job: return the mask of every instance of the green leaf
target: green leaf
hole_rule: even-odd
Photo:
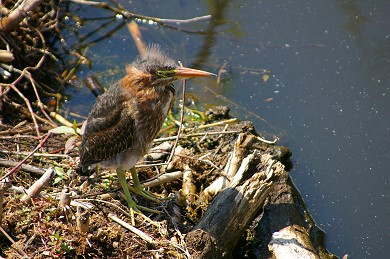
[[[63,177],[65,176],[65,172],[64,172],[63,168],[59,167],[56,167],[54,168],[57,175]]]
[[[78,131],[77,124],[76,120],[73,120],[72,127],[76,133]]]
[[[59,126],[59,127],[51,129],[51,130],[48,131],[55,134],[76,134],[75,130],[71,127],[65,126]]]

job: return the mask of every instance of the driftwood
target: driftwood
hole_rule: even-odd
[[[234,148],[230,155],[230,158],[225,167],[225,174],[216,179],[213,183],[204,190],[203,194],[207,200],[209,200],[218,193],[222,190],[226,188],[231,185],[236,185],[232,181],[236,182],[240,180],[241,173],[238,173],[239,168],[243,163],[245,158],[249,151],[249,149],[252,145],[254,140],[253,135],[243,134],[245,133],[240,133],[234,145]]]
[[[245,234],[248,230],[253,232],[255,243],[251,248],[250,258],[337,258],[333,255],[328,253],[324,247],[324,232],[317,227],[307,211],[299,194],[281,163],[276,161],[277,156],[273,157],[269,154],[260,155],[255,151],[243,159],[241,165],[236,174],[230,182],[230,186],[219,193],[196,226],[188,233],[185,239],[191,254],[194,258],[232,258],[237,256],[233,253],[240,249],[239,242],[245,238]]]
[[[324,244],[325,234],[322,230],[318,228],[307,210],[299,192],[294,185],[287,172],[283,171],[278,181],[274,186],[263,209],[259,223],[255,231],[255,239],[259,240],[259,244],[255,247],[253,252],[255,258],[338,258],[327,251]]]
[[[271,155],[262,155],[260,161],[253,160],[247,173],[253,170],[257,171],[247,180],[243,184],[236,187],[229,187],[220,193],[209,207],[205,214],[192,231],[187,234],[186,241],[188,246],[193,250],[192,255],[197,258],[217,258],[229,256],[245,230],[249,225],[263,205],[272,187],[284,169],[282,164],[271,159]]]

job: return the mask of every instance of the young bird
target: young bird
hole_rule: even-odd
[[[207,77],[215,74],[204,71],[179,66],[163,52],[158,45],[150,45],[143,56],[139,58],[126,68],[127,75],[109,88],[104,94],[98,97],[88,117],[81,143],[79,147],[80,161],[83,171],[94,165],[109,169],[116,169],[117,174],[130,210],[132,223],[134,226],[134,213],[142,214],[139,209],[156,212],[147,208],[137,205],[132,198],[125,177],[125,171],[131,170],[134,185],[133,192],[154,201],[159,200],[141,187],[134,165],[146,154],[163,123],[173,102],[175,91],[172,83],[177,79],[186,79],[196,77]]]

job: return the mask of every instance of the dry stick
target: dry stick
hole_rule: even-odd
[[[55,171],[53,168],[49,168],[26,192],[26,194],[21,197],[21,201],[26,203],[31,201],[31,199],[37,196],[43,188],[44,187],[49,184],[51,180],[54,176],[55,175]]]
[[[20,248],[19,248],[14,239],[0,226],[0,230],[3,234],[3,235],[7,237],[7,239],[14,245],[10,246],[19,253],[22,257],[23,258],[31,258]]]
[[[156,244],[156,243],[153,239],[153,238],[148,235],[140,230],[134,227],[122,220],[112,213],[110,213],[109,212],[108,217],[122,226],[126,228],[132,232],[137,235],[142,239],[151,244]]]
[[[8,63],[13,61],[14,60],[14,56],[13,53],[7,50],[0,50],[0,62]]]
[[[17,2],[21,2],[18,7],[15,5],[16,8],[11,11],[8,15],[4,16],[0,19],[0,30],[7,32],[11,31],[27,16],[28,12],[32,11],[39,6],[42,0],[31,0],[29,1],[19,1]]]
[[[66,74],[63,73],[64,81],[67,82],[72,78],[77,71],[79,67],[87,61],[88,59],[84,56],[88,50],[86,47],[82,54],[73,51],[70,53],[78,58],[78,59],[76,63],[68,73]]]
[[[223,72],[226,72],[225,68],[227,65],[227,61],[225,61],[223,65],[221,67],[218,72],[217,79],[217,84],[221,84],[220,83],[221,76]]]
[[[241,130],[234,130],[230,131],[226,131],[210,132],[204,132],[188,134],[180,135],[179,138],[184,138],[191,137],[209,135],[207,136],[213,135],[230,134],[234,134],[242,132]],[[154,140],[153,142],[159,142],[168,141],[176,139],[177,136],[173,136],[171,137],[167,137],[155,139]]]
[[[5,192],[12,186],[8,177],[0,182],[0,224],[1,226],[3,215],[3,201]]]
[[[81,203],[84,201],[88,202],[89,201],[94,201],[107,204],[117,209],[123,214],[128,217],[132,216],[125,210],[121,208],[121,207],[114,203],[100,199],[85,198],[83,199],[72,200],[70,205],[73,206],[81,206],[85,208],[85,204],[86,203]],[[86,208],[87,209],[91,209],[94,207],[89,207],[91,208]],[[102,196],[101,194],[100,196]]]
[[[71,205],[70,204],[72,199],[71,198],[71,193],[69,188],[64,188],[61,193],[59,197],[59,207],[64,208],[66,208]]]
[[[87,118],[87,117],[73,112],[69,112],[69,116],[70,115],[74,117],[80,118],[86,120]]]
[[[35,166],[22,164],[20,167],[22,170],[27,172],[36,174],[43,175],[43,173],[46,171],[42,168],[38,167]],[[18,162],[11,161],[3,159],[0,159],[0,166],[9,167],[13,167],[18,165]]]
[[[273,140],[272,141],[268,140],[267,140],[259,136],[255,136],[255,138],[261,142],[263,142],[267,144],[272,144],[270,145],[276,144],[276,142],[280,139],[277,137]]]
[[[182,188],[181,192],[185,198],[187,202],[193,203],[195,201],[195,197],[194,196],[196,192],[196,187],[194,183],[194,171],[187,165],[185,165],[183,175]]]
[[[240,133],[235,143],[234,142],[234,147],[232,152],[230,158],[225,167],[225,170],[227,174],[228,180],[231,181],[232,179],[236,174],[248,151],[252,145],[254,141],[254,139],[253,135],[251,135],[244,133]]]
[[[5,95],[4,100],[15,108],[19,110],[19,112],[26,115],[27,116],[31,116],[31,112],[23,106],[22,105],[12,101],[6,96]],[[41,117],[34,113],[32,114],[36,120],[47,124],[51,124],[49,123],[51,122]],[[43,128],[41,127],[40,127],[41,129]],[[40,138],[40,136],[37,137]]]
[[[36,136],[26,135],[8,136],[3,136],[1,135],[5,132],[3,131],[1,132],[0,133],[0,139],[21,139],[26,138],[30,140],[35,139],[40,139]],[[14,132],[17,134],[20,132]]]
[[[132,21],[131,22],[127,24],[128,29],[135,43],[139,53],[142,58],[145,55],[146,51],[146,46],[142,38],[142,35],[136,22]]]
[[[34,92],[37,98],[38,104],[38,106],[47,119],[48,119],[53,126],[57,126],[56,123],[53,122],[50,117],[46,112],[44,108],[35,84],[35,80],[32,77],[29,71],[27,74],[30,79]],[[45,40],[43,36],[40,32],[39,30],[35,29],[37,33],[41,39],[43,47],[44,50],[46,48],[46,44]],[[43,55],[38,64],[36,65],[34,71],[35,69],[40,67],[44,60],[46,55],[46,50],[42,51]]]
[[[247,157],[245,157],[250,147],[253,143],[253,136],[245,133],[240,133],[237,139],[234,144],[234,148],[231,152],[230,157],[225,167],[224,171],[226,174],[219,177],[208,186],[203,192],[206,197],[211,200],[216,194],[225,189],[231,186],[232,183],[240,180],[244,172],[245,172],[246,166],[253,158],[253,154]],[[239,169],[241,169],[240,174],[238,174]]]
[[[12,169],[4,176],[0,178],[0,182],[1,181],[8,177],[17,171],[21,165],[35,153],[38,149],[42,148],[45,143],[51,135],[51,133],[47,133],[47,134],[43,140],[39,143],[35,149],[31,152],[16,166]]]
[[[38,137],[39,135],[40,137],[39,127],[36,120],[35,115],[34,117],[35,114],[32,109],[30,102],[19,90],[16,86],[17,83],[24,77],[30,81],[33,87],[36,94],[37,94],[37,90],[36,89],[34,80],[31,75],[29,71],[30,69],[32,70],[36,70],[41,67],[42,63],[43,63],[45,58],[45,54],[44,54],[39,61],[36,66],[32,67],[27,67],[22,70],[24,71],[17,70],[10,66],[11,70],[20,73],[19,77],[13,82],[10,84],[0,84],[0,86],[7,86],[7,85],[11,88],[23,99],[27,106],[30,113],[36,129]],[[37,95],[38,101],[39,99],[39,95]],[[6,65],[2,65],[3,67]],[[46,113],[43,114],[47,115]]]
[[[27,106],[29,111],[30,111],[31,117],[35,126],[36,132],[39,137],[40,137],[39,127],[33,112],[31,105],[29,101],[19,90],[15,85],[11,84],[11,88],[23,99]]]
[[[41,153],[36,152],[31,156],[38,157],[46,157],[63,158],[68,158],[71,156],[64,154],[59,154]],[[31,154],[30,153],[26,152],[13,151],[1,150],[0,148],[0,153],[7,154],[27,155]]]
[[[62,125],[70,127],[73,127],[73,123],[72,123],[65,118],[61,115],[53,111],[54,112],[50,112],[50,116],[54,119],[61,123]]]
[[[172,148],[172,151],[167,161],[166,168],[168,165],[171,161],[174,155],[179,139],[179,137],[181,134],[184,118],[184,111],[185,97],[186,81],[184,78],[182,85],[182,108],[180,116],[180,126],[178,130],[178,132],[176,136],[175,142]],[[181,62],[179,62],[180,66],[183,66]]]
[[[198,127],[196,128],[201,129],[212,127],[221,125],[226,124],[231,124],[235,122],[236,122],[240,121],[236,118],[231,118],[233,119],[229,119],[216,122],[209,124],[201,125]]]
[[[160,163],[143,164],[138,164],[134,166],[137,168],[147,167],[162,166],[167,165],[167,162],[162,162]]]
[[[175,171],[175,172],[166,173],[158,176],[158,177],[154,179],[143,183],[142,185],[144,188],[148,188],[160,185],[177,180],[183,176],[183,172],[179,171]]]
[[[104,2],[89,1],[83,0],[71,0],[72,2],[82,4],[90,5],[106,9],[122,15],[127,19],[136,18],[143,20],[150,20],[165,26],[167,25],[164,23],[188,23],[195,22],[203,20],[208,20],[212,17],[209,15],[202,16],[186,19],[167,19],[148,16],[132,13],[127,10],[121,6],[118,8],[113,7]]]

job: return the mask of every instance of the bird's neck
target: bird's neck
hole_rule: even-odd
[[[163,86],[161,85],[152,85],[150,81],[150,75],[145,74],[141,74],[141,71],[137,70],[137,74],[132,73],[125,76],[120,82],[121,87],[132,96],[136,97],[134,100],[139,108],[146,114],[153,114],[157,112],[157,114],[161,113],[165,116],[169,109],[172,103],[175,94],[175,90],[172,85]]]

